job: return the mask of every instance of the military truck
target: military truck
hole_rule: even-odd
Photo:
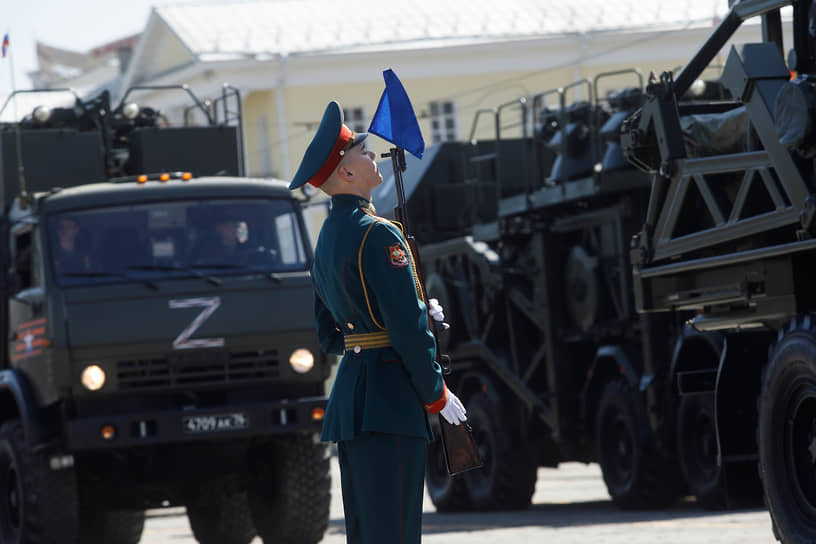
[[[431,145],[422,161],[409,157],[404,179],[409,230],[419,239],[428,293],[441,301],[452,327],[440,335],[440,348],[452,358],[448,384],[463,400],[486,467],[450,478],[438,442],[429,447],[426,479],[430,495],[439,511],[523,508],[530,504],[539,466],[556,466],[564,461],[599,462],[610,497],[621,508],[663,508],[684,495],[694,495],[702,506],[712,509],[759,504],[762,495],[755,460],[748,450],[719,463],[718,428],[722,408],[701,388],[716,381],[705,365],[729,352],[722,334],[684,325],[697,314],[685,305],[667,313],[639,312],[633,293],[639,282],[631,274],[630,246],[654,203],[653,176],[631,165],[621,147],[621,129],[655,87],[636,69],[605,73],[477,112],[466,141]],[[710,70],[676,97],[678,107],[714,112],[702,104],[723,102],[726,91]],[[676,124],[680,143],[704,132],[710,141],[725,142],[722,132],[740,120],[728,116],[725,123],[708,120]],[[372,197],[381,213],[392,209],[397,199],[388,178]],[[734,407],[726,425],[729,433],[746,424],[745,406]],[[739,383],[730,382],[740,395],[754,396]]]
[[[816,328],[812,273],[814,257],[814,196],[816,189],[814,140],[816,52],[816,7],[809,1],[742,0],[732,5],[727,16],[678,74],[664,73],[649,86],[646,103],[627,122],[621,139],[628,159],[653,178],[649,206],[631,252],[637,310],[650,317],[692,311],[689,326],[697,335],[677,347],[688,355],[678,359],[672,371],[678,392],[684,398],[704,399],[713,425],[719,472],[727,476],[741,465],[759,471],[776,538],[785,543],[813,542],[816,526]],[[729,47],[720,81],[728,96],[687,105],[677,101],[743,22],[753,18],[762,22],[762,41]],[[681,126],[690,123],[731,128],[719,135],[707,130],[692,140],[684,138]]]
[[[171,126],[161,112],[130,100],[131,91],[115,106],[106,91],[90,101],[74,96],[69,107],[38,107],[21,120],[0,125],[0,174],[2,178],[2,261],[0,315],[3,368],[0,372],[0,542],[137,544],[141,537],[146,509],[183,505],[198,542],[248,544],[257,534],[266,542],[317,543],[328,524],[330,490],[328,451],[317,439],[325,406],[324,385],[331,363],[321,354],[313,328],[312,292],[308,271],[311,255],[299,203],[281,181],[244,178],[238,92],[226,85],[219,99],[205,103],[183,86],[202,125]]]
[[[661,315],[638,316],[633,300],[628,241],[639,229],[648,204],[650,177],[629,165],[621,151],[618,133],[624,119],[643,102],[643,77],[636,69],[605,74],[477,112],[467,140],[430,146],[421,162],[409,156],[405,176],[409,230],[418,238],[429,296],[439,298],[452,327],[440,335],[440,348],[451,357],[451,373],[445,380],[463,401],[485,461],[484,468],[451,478],[446,473],[442,451],[435,441],[428,450],[426,482],[433,502],[440,511],[524,508],[530,504],[539,466],[555,466],[564,461],[600,462],[611,497],[622,507],[653,507],[669,505],[683,491],[665,411],[671,320]],[[396,200],[388,179],[373,197],[380,212],[389,210]],[[493,133],[490,138],[475,139],[486,120]],[[607,84],[621,89],[609,96],[599,96]],[[649,351],[664,354],[655,365]]]

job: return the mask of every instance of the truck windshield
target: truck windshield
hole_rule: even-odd
[[[49,248],[57,282],[61,285],[76,285],[186,277],[204,274],[208,276],[255,273],[270,273],[305,270],[308,265],[300,223],[292,202],[285,200],[214,200],[180,201],[109,207],[55,214],[48,219]]]

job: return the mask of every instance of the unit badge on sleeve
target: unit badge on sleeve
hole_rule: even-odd
[[[400,268],[405,267],[409,265],[409,260],[406,252],[401,243],[396,243],[386,247],[391,267]]]

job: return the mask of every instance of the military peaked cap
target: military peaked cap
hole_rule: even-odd
[[[344,124],[343,110],[337,101],[333,101],[328,104],[316,133],[306,151],[299,167],[289,186],[290,190],[298,188],[307,182],[316,187],[320,187],[332,173],[346,152],[353,146],[361,143],[367,137],[367,133],[355,133]]]

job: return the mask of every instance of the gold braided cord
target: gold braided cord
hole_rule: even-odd
[[[376,223],[373,221],[366,231],[361,243],[358,253],[358,267],[363,291],[370,317],[375,325],[381,330],[385,331],[385,327],[380,324],[375,318],[371,306],[365,283],[362,264],[362,256],[365,243],[373,227]]]
[[[389,222],[397,227],[402,235],[405,242],[406,252],[408,256],[412,271],[418,298],[422,301],[425,302],[423,295],[423,290],[420,282],[411,248],[405,236],[404,227],[399,221],[393,220],[386,220],[382,218],[377,218],[380,220]]]
[[[406,248],[414,278],[414,282],[417,290],[417,295],[419,299],[423,302],[425,302],[423,295],[422,287],[420,282],[415,263],[410,246],[406,242]]]
[[[402,224],[398,221],[394,220],[387,220],[387,221],[396,226],[403,235],[404,237],[404,228]]]

